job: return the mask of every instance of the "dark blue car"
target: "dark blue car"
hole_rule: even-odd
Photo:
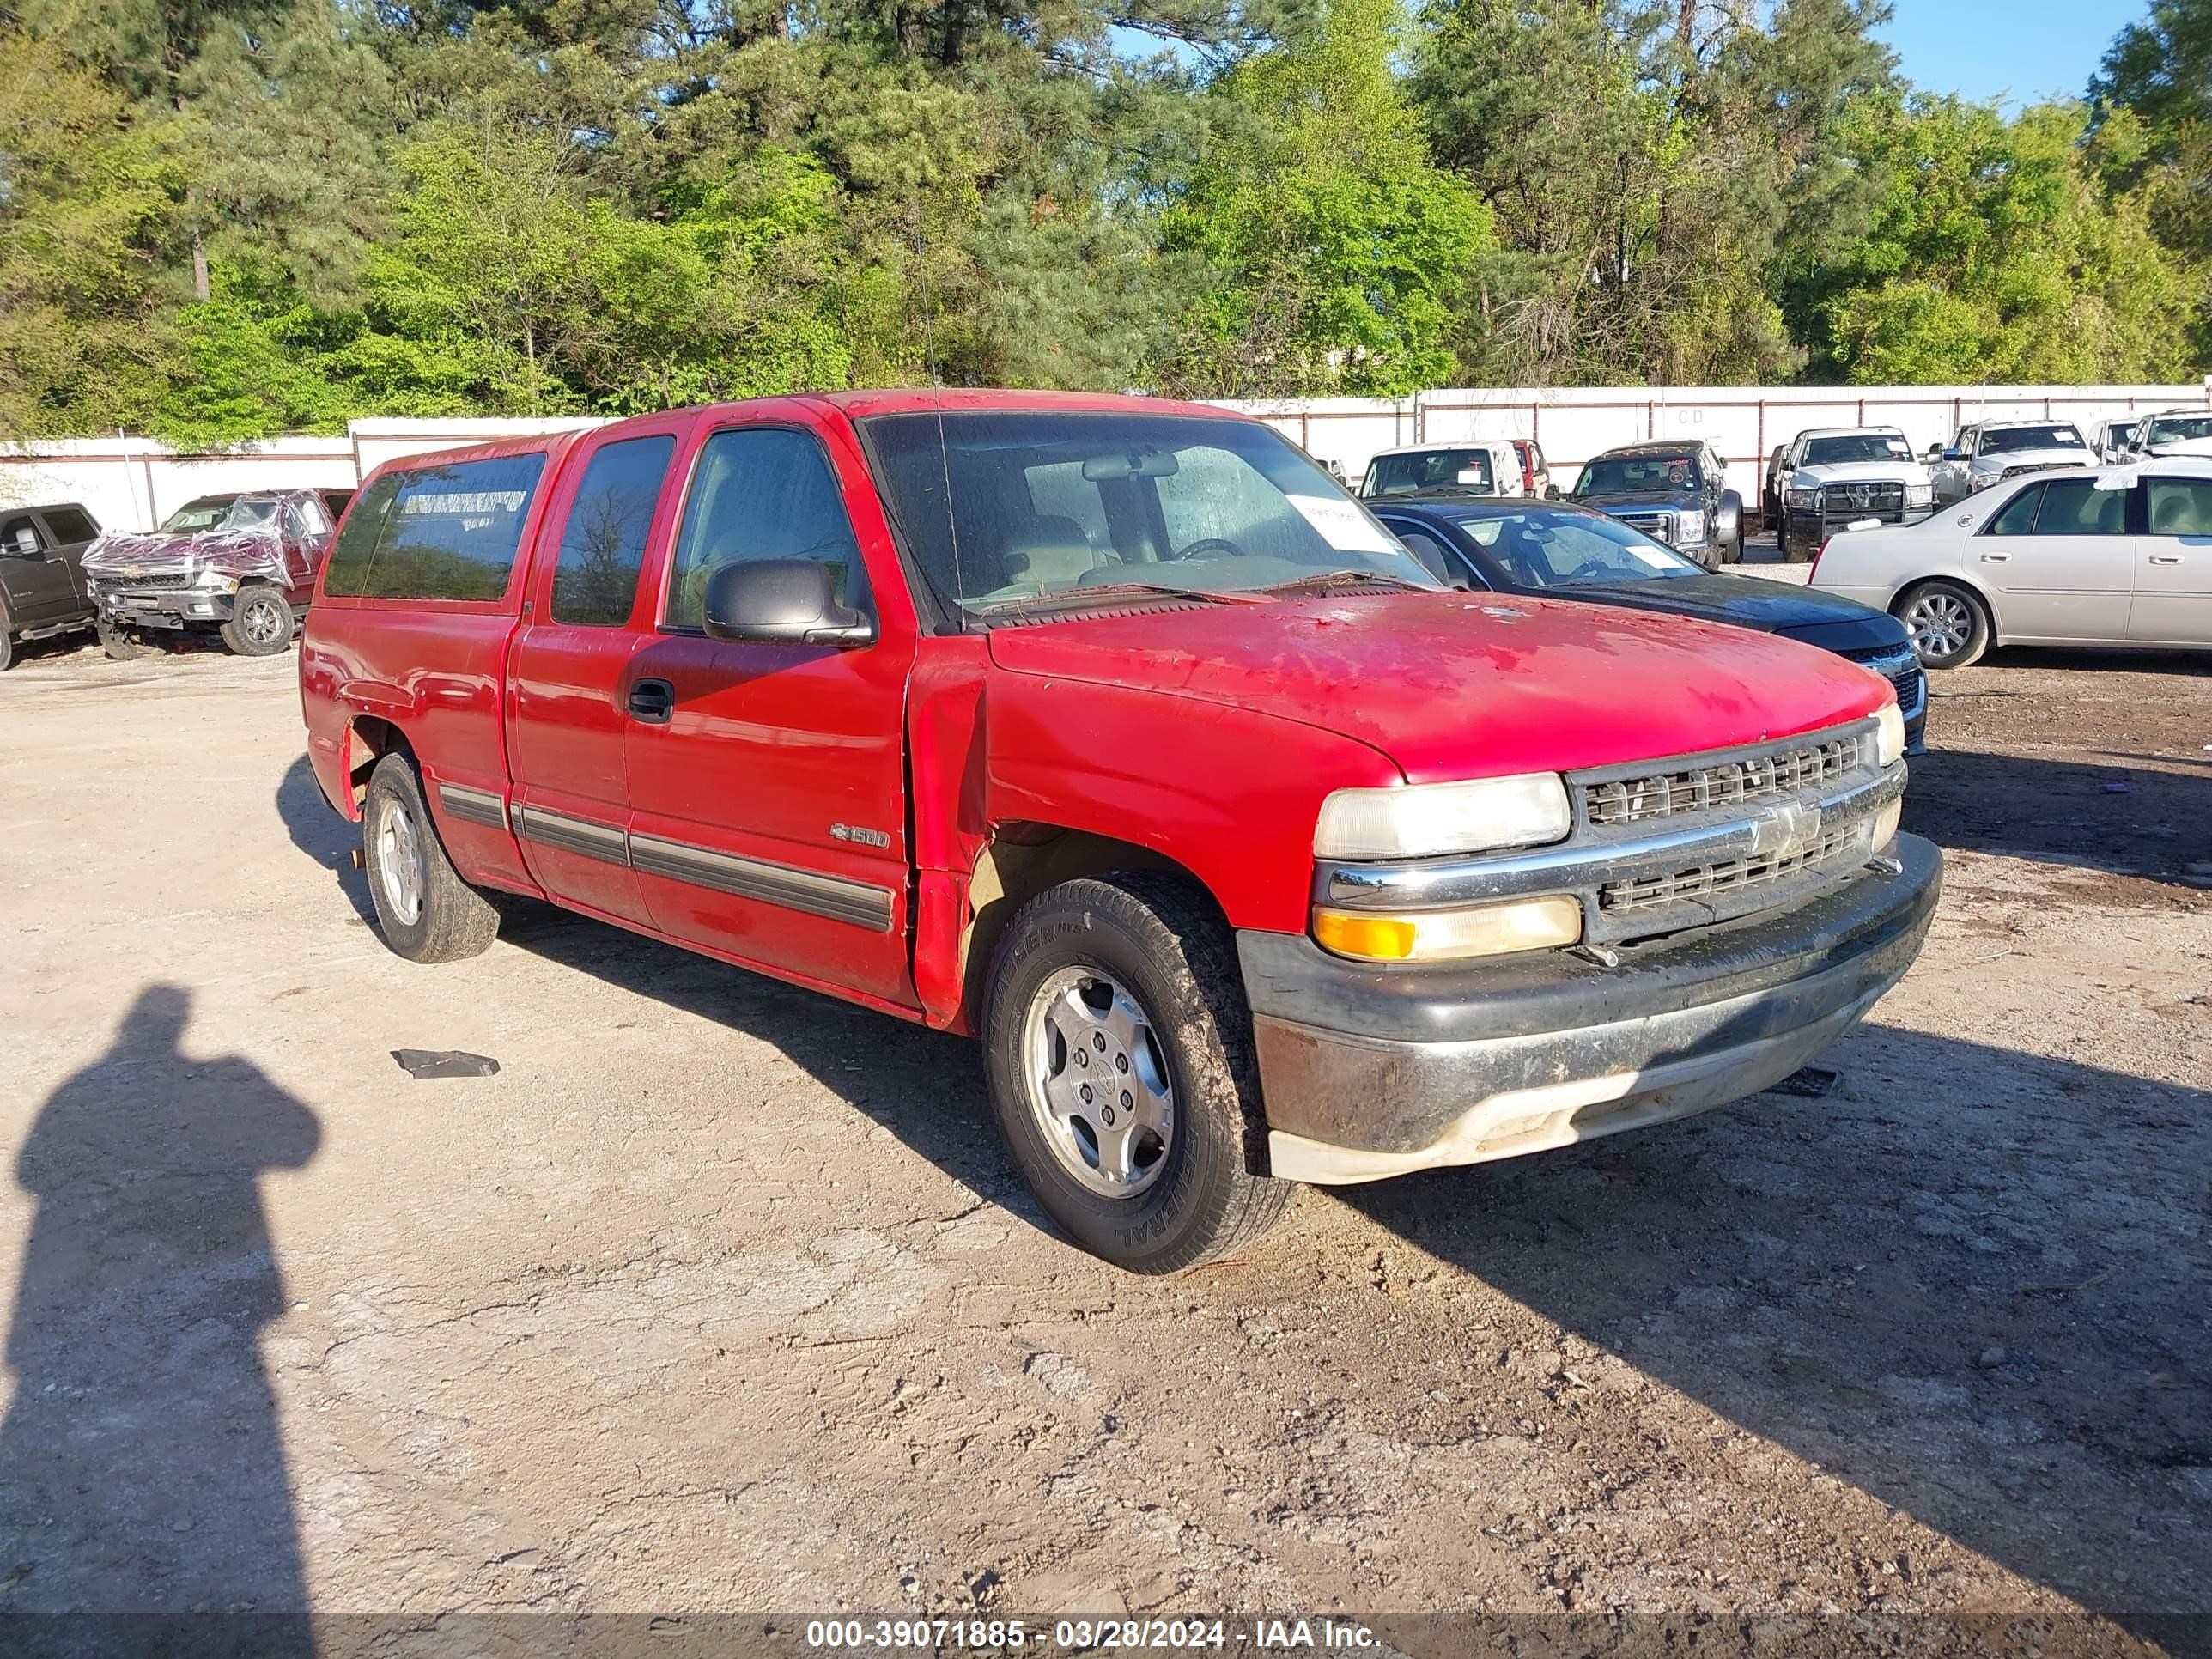
[[[1623,606],[1686,616],[1793,638],[1835,653],[1886,677],[1895,686],[1910,753],[1924,752],[1926,680],[1906,627],[1899,618],[1841,596],[1760,578],[1714,574],[1610,515],[1565,504],[1520,500],[1369,502],[1370,507],[1433,574],[1455,586]]]

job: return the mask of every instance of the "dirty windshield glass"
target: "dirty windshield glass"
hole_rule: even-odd
[[[235,499],[204,498],[185,504],[161,525],[161,530],[167,533],[192,534],[212,531],[238,532],[275,522],[280,505],[274,497],[243,497]]]
[[[1686,454],[1627,456],[1596,459],[1584,467],[1574,492],[1578,496],[1620,495],[1644,491],[1671,492],[1701,488],[1698,465],[1693,456]]]
[[[1706,575],[1704,568],[1619,521],[1589,513],[1531,508],[1462,518],[1456,523],[1479,548],[1478,562],[1492,568],[1485,573],[1511,586],[1536,588],[1564,587],[1580,584]]]
[[[2144,445],[2161,445],[2212,438],[2212,414],[2157,416],[2150,421],[2143,441]]]
[[[1320,467],[1267,428],[1249,422],[1188,416],[1025,410],[927,413],[874,417],[862,423],[885,498],[921,574],[947,609],[981,615],[1005,607],[1085,603],[1085,591],[1133,583],[1195,592],[1247,592],[1346,570],[1433,589],[1437,581]]]
[[[1441,490],[1486,494],[1494,493],[1495,486],[1488,452],[1479,448],[1455,448],[1378,456],[1371,464],[1361,492],[1368,499]]]
[[[1802,464],[1809,467],[1911,459],[1911,452],[1904,437],[1887,434],[1853,434],[1808,440]]]
[[[1982,436],[1981,453],[1986,454],[2050,448],[2086,448],[2086,442],[2071,424],[2052,424],[1985,428]]]

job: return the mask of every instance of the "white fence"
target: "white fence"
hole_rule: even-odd
[[[2212,380],[2203,385],[2000,387],[1441,389],[1401,400],[1321,399],[1224,404],[1258,415],[1322,459],[1336,462],[1355,483],[1375,452],[1397,445],[1473,437],[1533,437],[1542,445],[1556,480],[1566,486],[1583,461],[1608,447],[1653,438],[1701,438],[1728,461],[1731,483],[1755,507],[1766,453],[1806,427],[1884,423],[1902,428],[1918,453],[1968,422],[2013,418],[2069,420],[2081,425],[2178,406],[2212,409]],[[188,453],[132,437],[46,442],[0,449],[0,504],[76,501],[109,527],[147,530],[193,496],[240,489],[351,485],[388,459],[503,437],[595,424],[588,420],[373,420],[354,422],[343,438],[282,438],[217,453]]]

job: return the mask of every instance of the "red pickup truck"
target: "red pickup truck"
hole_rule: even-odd
[[[701,409],[386,465],[347,514],[307,620],[299,667],[313,768],[331,805],[362,825],[364,862],[386,941],[414,961],[449,961],[486,949],[498,926],[490,891],[526,894],[904,1018],[981,1037],[992,1104],[1016,1163],[1049,1215],[1085,1248],[1139,1272],[1184,1267],[1249,1239],[1281,1212],[1293,1182],[1346,1182],[1540,1150],[1710,1108],[1772,1085],[1850,1027],[1908,968],[1928,927],[1940,882],[1936,849],[1897,830],[1905,735],[1886,681],[1793,641],[1663,616],[1447,591],[1304,454],[1262,424],[1216,410],[1136,398],[951,390],[804,396]]]

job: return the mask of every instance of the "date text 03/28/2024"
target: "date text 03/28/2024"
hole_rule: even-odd
[[[1062,1651],[1223,1650],[1232,1646],[1264,1650],[1328,1650],[1357,1651],[1376,1649],[1378,1642],[1370,1627],[1354,1623],[1292,1618],[1236,1621],[1198,1619],[1058,1620],[1049,1626],[1049,1647]],[[1046,1626],[1023,1620],[809,1620],[804,1634],[809,1648],[845,1650],[966,1649],[981,1653],[1006,1653],[1048,1645]]]

